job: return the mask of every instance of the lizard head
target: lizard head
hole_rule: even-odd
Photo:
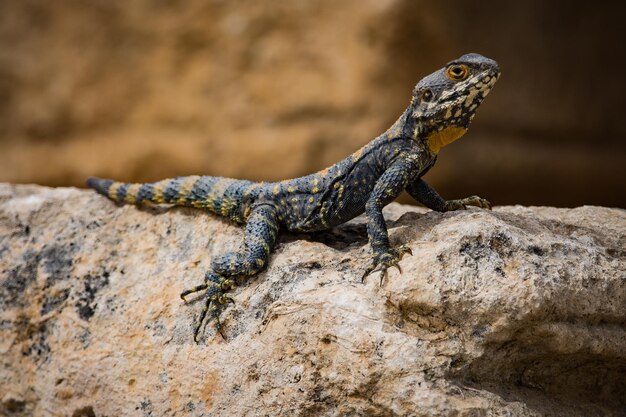
[[[440,148],[461,137],[467,130],[478,108],[497,80],[500,74],[499,67],[495,61],[477,54],[466,54],[455,60],[450,62],[444,67],[422,79],[416,86],[413,92],[411,103],[412,116],[415,120],[414,140],[423,140],[433,153],[438,153]]]

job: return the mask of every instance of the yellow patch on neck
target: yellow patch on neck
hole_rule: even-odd
[[[442,147],[451,143],[463,136],[467,130],[466,128],[458,127],[449,127],[437,132],[435,132],[429,135],[427,139],[427,143],[431,151],[436,154],[439,152]]]

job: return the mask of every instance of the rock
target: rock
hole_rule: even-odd
[[[242,234],[238,227],[193,209],[119,207],[95,193],[66,188],[0,185],[0,411],[5,416],[124,416],[442,416],[584,416],[625,415],[626,405],[626,212],[597,206],[567,209],[513,206],[486,211],[477,209],[443,214],[393,203],[385,211],[393,244],[408,243],[414,254],[401,262],[402,274],[393,269],[380,287],[376,273],[362,283],[358,281],[370,256],[362,217],[326,234],[283,235],[266,271],[231,292],[237,303],[221,315],[227,339],[223,341],[208,324],[199,344],[192,341],[193,325],[202,303],[182,303],[179,292],[200,282],[213,254],[238,247]]]

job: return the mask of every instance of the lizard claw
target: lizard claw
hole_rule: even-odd
[[[219,303],[222,304],[231,303],[235,306],[235,302],[233,298],[229,296],[223,295],[221,295],[218,299]]]
[[[206,290],[209,286],[206,284],[200,284],[190,289],[183,291],[180,295],[181,299],[186,302],[187,301],[185,297],[191,294],[202,291]]]
[[[222,330],[222,326],[218,316],[216,316],[216,331],[219,333],[223,340],[226,340],[226,338]]]
[[[368,267],[364,273],[361,278],[361,283],[364,283],[366,277],[372,272],[373,272],[376,267],[376,263],[374,262],[372,262]]]
[[[231,280],[213,272],[208,272],[205,276],[205,283],[184,291],[180,295],[184,302],[186,301],[185,297],[190,294],[206,290],[205,297],[205,304],[200,314],[194,330],[194,342],[199,343],[199,336],[206,319],[209,315],[208,321],[215,319],[216,325],[216,330],[224,340],[226,340],[219,317],[226,303],[236,304],[232,297],[225,295],[225,292],[235,287],[235,283]]]
[[[368,267],[362,277],[361,282],[364,282],[365,278],[379,266],[381,274],[380,283],[381,286],[389,268],[393,267],[397,268],[400,274],[403,273],[399,263],[405,254],[412,255],[412,251],[408,246],[403,245],[396,248],[391,248],[388,252],[384,252],[381,254],[375,254],[370,265]]]
[[[386,278],[387,272],[387,268],[386,266],[382,266],[380,272],[380,281],[379,286],[382,287],[385,276]]]

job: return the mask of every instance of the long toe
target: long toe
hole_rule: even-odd
[[[376,267],[376,263],[374,262],[372,262],[368,267],[364,273],[361,278],[361,282],[363,283],[368,275],[373,272]]]
[[[382,266],[380,272],[380,281],[379,286],[381,286],[382,288],[383,282],[387,274],[387,268],[386,266]]]

